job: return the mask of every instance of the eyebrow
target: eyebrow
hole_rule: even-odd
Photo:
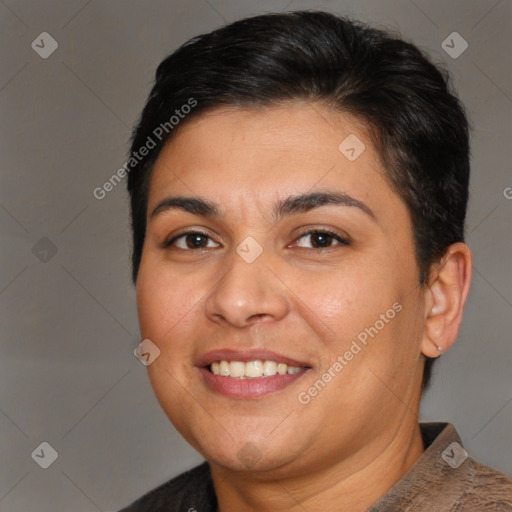
[[[327,205],[338,205],[348,207],[354,207],[365,213],[375,221],[376,217],[372,210],[364,203],[343,192],[326,192],[319,191],[290,196],[277,202],[273,207],[272,212],[275,222],[283,217],[306,212],[312,209]],[[200,197],[169,196],[160,201],[150,214],[150,219],[165,211],[176,209],[184,211],[192,214],[219,219],[221,217],[219,206],[210,201]]]

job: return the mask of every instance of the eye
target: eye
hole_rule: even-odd
[[[163,244],[163,247],[166,248],[174,246],[180,249],[186,250],[203,249],[211,247],[216,247],[217,245],[207,234],[197,231],[189,231],[174,237],[168,241]],[[214,244],[210,246],[208,239]]]
[[[312,246],[313,249],[326,249],[338,245],[350,245],[350,242],[333,232],[325,230],[314,230],[303,234],[296,240],[298,241],[305,239],[310,241],[305,244],[298,242],[295,243],[300,247],[304,247],[309,248]],[[309,243],[312,245],[310,246],[306,245]],[[333,245],[336,240],[337,243]]]
[[[339,245],[350,245],[350,242],[346,239],[331,231],[325,230],[312,230],[301,235],[293,244],[303,248],[322,249],[327,249]],[[219,246],[213,241],[209,235],[199,231],[189,231],[180,234],[163,243],[161,247],[168,248],[173,246],[183,250],[205,249]],[[306,242],[299,242],[302,240],[306,240]]]

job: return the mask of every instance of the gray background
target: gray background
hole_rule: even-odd
[[[512,311],[511,226],[512,203],[503,192],[512,185],[511,122],[512,83],[510,66],[512,5],[511,0],[447,1],[236,1],[232,0],[128,1],[83,0],[49,1],[0,1],[1,74],[0,79],[1,143],[0,225],[2,240],[0,276],[1,357],[0,368],[0,511],[115,511],[154,486],[201,461],[200,457],[181,439],[156,403],[143,365],[132,354],[139,341],[134,290],[130,281],[128,205],[124,182],[99,201],[91,191],[102,184],[125,162],[129,132],[145,101],[158,62],[188,38],[241,17],[268,11],[319,8],[347,14],[386,28],[396,29],[448,66],[474,125],[471,198],[468,222],[468,240],[474,251],[476,269],[471,294],[458,344],[442,358],[422,407],[422,419],[454,422],[471,456],[512,475],[512,352],[510,336]],[[458,59],[451,58],[440,45],[453,30],[461,34],[470,46]],[[58,452],[58,459],[45,471],[30,455],[45,440]],[[60,46],[48,59],[42,59],[30,45],[45,30]]]

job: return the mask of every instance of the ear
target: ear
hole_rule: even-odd
[[[472,256],[470,248],[464,243],[455,243],[450,246],[440,261],[432,266],[428,285],[425,292],[425,314],[424,333],[421,348],[422,353],[427,357],[435,358],[452,346],[457,337],[462,319],[464,306],[470,289],[472,270]]]

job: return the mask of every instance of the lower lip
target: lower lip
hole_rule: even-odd
[[[244,399],[258,398],[283,389],[294,383],[309,371],[309,369],[293,374],[277,375],[259,378],[241,379],[222,376],[211,373],[207,368],[199,368],[205,382],[210,389],[226,396]]]

